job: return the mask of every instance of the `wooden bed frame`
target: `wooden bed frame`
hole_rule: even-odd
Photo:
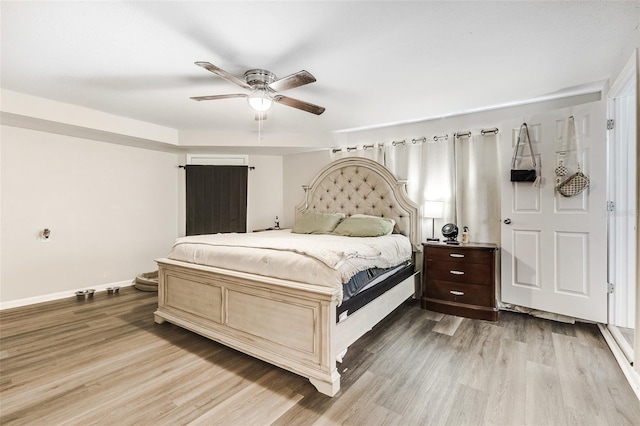
[[[343,320],[336,324],[336,310],[339,293],[335,289],[212,267],[204,266],[163,258],[157,260],[159,267],[159,291],[158,308],[154,315],[156,323],[170,322],[245,353],[306,377],[323,394],[333,396],[340,390],[340,377],[336,365],[336,358],[354,342],[408,298],[415,294],[417,272],[407,279]],[[410,237],[415,252],[419,250],[421,237],[419,207],[407,197],[404,181],[398,181],[393,174],[377,162],[360,158],[346,158],[331,163],[320,172],[309,186],[305,186],[305,201],[296,208],[296,212],[343,212],[348,215],[359,213],[393,218],[397,223],[395,230]]]

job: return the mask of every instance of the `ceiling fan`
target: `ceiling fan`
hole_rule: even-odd
[[[272,105],[272,101],[318,115],[324,112],[325,108],[314,104],[278,94],[278,92],[308,84],[316,81],[315,77],[308,72],[303,70],[278,80],[276,75],[269,71],[261,69],[251,69],[244,73],[244,81],[208,62],[195,62],[195,64],[243,88],[252,91],[248,94],[228,94],[193,97],[189,98],[198,101],[237,98],[242,97],[248,99],[249,104],[256,112],[256,120],[266,119],[266,112]]]

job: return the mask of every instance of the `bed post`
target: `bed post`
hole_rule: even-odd
[[[331,375],[331,381],[329,382],[320,380],[313,377],[309,378],[310,383],[321,393],[328,396],[333,397],[339,391],[340,387],[340,375],[334,370]]]
[[[304,205],[305,211],[308,207],[308,201],[309,185],[302,185],[302,187],[305,193],[305,200]]]

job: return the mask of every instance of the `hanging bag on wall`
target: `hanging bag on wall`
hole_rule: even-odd
[[[568,134],[567,139],[568,146],[565,150],[571,152],[572,146],[572,142],[575,141],[575,150],[577,161],[577,172],[571,175],[563,181],[556,185],[556,190],[562,195],[566,197],[572,197],[579,194],[589,187],[590,181],[589,177],[583,173],[580,161],[580,150],[578,142],[576,127],[574,117],[572,116],[568,118],[567,130]],[[560,166],[556,169],[557,179],[559,181],[559,177],[566,175],[567,170],[562,160]]]
[[[516,145],[515,146],[511,166],[511,182],[537,182],[536,162],[532,147],[531,141],[529,135],[527,124],[523,123],[520,128]],[[528,142],[533,169],[516,169],[516,163],[519,146],[523,138],[526,138]]]

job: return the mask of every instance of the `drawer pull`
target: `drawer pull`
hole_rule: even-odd
[[[454,275],[464,275],[464,272],[463,271],[451,270],[450,269],[450,273]]]
[[[450,253],[450,257],[457,258],[464,258],[465,256],[464,254],[452,253]]]
[[[464,292],[452,290],[451,289],[450,294],[451,294],[455,296],[463,296],[464,294]]]

